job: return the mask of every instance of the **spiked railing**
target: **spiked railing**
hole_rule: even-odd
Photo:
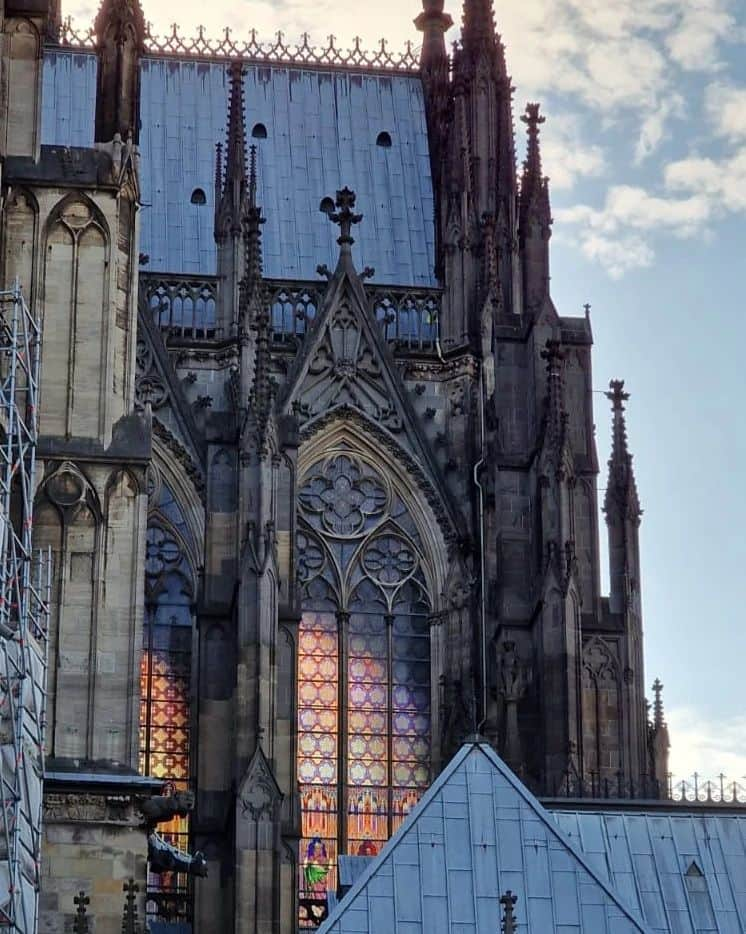
[[[214,59],[242,59],[249,62],[304,66],[325,66],[405,73],[419,73],[419,51],[408,41],[402,52],[390,51],[383,38],[375,50],[367,50],[362,47],[362,40],[356,36],[350,49],[341,47],[333,35],[329,36],[325,46],[312,46],[308,33],[304,33],[298,43],[288,42],[282,32],[278,32],[271,41],[263,42],[258,37],[257,31],[252,29],[246,37],[234,37],[232,30],[227,26],[219,38],[208,38],[204,26],[199,26],[196,36],[189,37],[182,35],[177,24],[173,24],[170,33],[164,36],[156,35],[148,23],[144,49],[149,55],[184,56]],[[68,16],[61,26],[58,39],[60,45],[76,49],[91,50],[95,49],[95,35],[92,28],[78,28]]]
[[[567,776],[557,785],[547,790],[546,797],[578,800],[579,799],[618,801],[640,800],[669,802],[679,804],[746,805],[746,775],[740,780],[730,780],[723,773],[714,779],[707,779],[696,773],[689,779],[679,780],[669,773],[664,782],[650,775],[644,775],[634,781],[628,779],[620,772],[614,777],[601,776],[596,772],[589,772],[582,776],[574,775]]]

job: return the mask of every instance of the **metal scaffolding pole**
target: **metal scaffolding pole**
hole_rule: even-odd
[[[32,545],[41,335],[40,326],[28,308],[17,281],[8,291],[0,291],[0,805],[0,931],[37,934],[42,822],[42,799],[49,605],[51,585],[51,554],[33,554]]]

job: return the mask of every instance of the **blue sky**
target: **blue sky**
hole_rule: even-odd
[[[629,392],[628,427],[643,507],[642,550],[648,684],[660,676],[673,740],[672,763],[678,774],[726,772],[731,778],[746,777],[746,714],[740,704],[746,644],[741,585],[746,566],[746,496],[742,487],[746,449],[744,414],[746,338],[744,278],[746,263],[746,5],[738,0],[500,0],[495,11],[516,88],[516,116],[528,100],[542,100],[548,121],[544,129],[544,169],[551,179],[555,222],[552,255],[553,295],[561,315],[579,314],[590,301],[595,335],[594,383],[600,394],[611,378],[625,378]],[[200,22],[215,36],[225,24],[240,32],[255,27],[264,37],[281,28],[291,40],[307,30],[321,44],[332,30],[344,46],[359,34],[369,46],[385,35],[395,47],[419,38],[411,23],[421,7],[416,0],[377,0],[376,4],[299,0],[267,2],[144,0],[145,14],[161,32],[176,19],[187,34]],[[606,400],[598,394],[596,416],[602,464],[608,457],[609,419]],[[97,3],[75,0],[63,6],[81,25],[92,21]],[[446,9],[460,22],[460,1],[446,0]]]

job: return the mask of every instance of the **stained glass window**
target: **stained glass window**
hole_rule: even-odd
[[[299,571],[305,599],[299,638],[298,713],[299,748],[298,769],[302,811],[302,838],[300,846],[300,926],[316,927],[327,914],[327,892],[337,890],[337,854],[376,855],[420,797],[430,780],[430,679],[429,604],[423,573],[423,549],[413,520],[395,492],[374,466],[347,451],[338,451],[313,468],[300,491]]]
[[[169,488],[158,481],[151,497],[147,535],[145,577],[145,617],[143,650],[141,663],[140,768],[142,773],[161,779],[179,789],[187,789],[190,777],[190,716],[193,574],[187,554],[186,540],[187,528],[181,509]],[[191,913],[190,881],[182,874],[148,872],[147,911],[149,920],[165,922],[189,922]],[[181,850],[188,850],[189,826],[188,818],[176,818],[170,825],[159,825],[158,833]]]

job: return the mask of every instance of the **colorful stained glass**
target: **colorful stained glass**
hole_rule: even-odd
[[[184,536],[187,526],[178,503],[168,487],[158,482],[152,498],[147,539],[145,578],[146,616],[140,674],[140,769],[143,773],[163,780],[179,790],[188,788],[191,775],[190,758],[190,714],[193,576],[185,551]],[[187,921],[191,918],[191,884],[186,874],[149,872],[146,899],[146,911],[149,920],[166,922]],[[175,818],[169,825],[159,825],[159,832],[166,840],[182,850],[189,850],[189,818]]]
[[[421,579],[419,534],[399,498],[386,492],[389,486],[373,467],[344,452],[316,465],[298,499],[304,531],[298,537],[304,604],[298,647],[298,778],[301,792],[302,830],[299,857],[300,927],[317,927],[327,914],[327,892],[337,889],[337,853],[375,856],[418,800],[430,779],[430,661],[429,610]],[[329,613],[330,594],[338,594],[337,612]],[[347,734],[339,735],[342,714]]]

